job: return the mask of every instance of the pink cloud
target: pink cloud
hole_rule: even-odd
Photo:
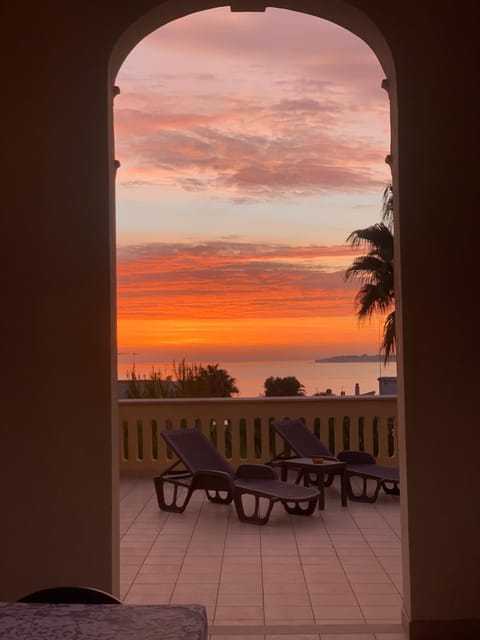
[[[226,7],[194,14],[168,24],[150,35],[148,45],[151,52],[166,49],[180,53],[194,51],[202,55],[248,60],[258,65],[273,54],[289,69],[300,66],[316,69],[323,68],[331,70],[330,75],[336,79],[344,70],[347,62],[357,78],[369,77],[372,68],[378,73],[378,63],[368,45],[346,30],[327,21],[297,12],[270,8],[263,14],[233,13]]]
[[[132,187],[142,183],[161,184],[187,191],[204,191],[239,201],[261,200],[309,195],[327,190],[347,192],[378,190],[389,178],[383,160],[388,151],[388,99],[379,86],[383,75],[378,63],[366,45],[347,31],[327,22],[294,12],[270,9],[264,14],[234,14],[224,8],[195,14],[169,24],[150,35],[130,56],[117,78],[123,92],[116,98],[115,119],[117,156],[123,163],[117,177],[119,184]]]
[[[311,115],[316,106],[315,101],[297,100],[263,107],[243,105],[241,117],[238,112],[218,114],[207,118],[202,115],[183,114],[142,117],[136,112],[124,112],[119,121],[119,155],[130,158],[129,163],[117,176],[122,185],[139,180],[168,184],[187,190],[217,190],[235,198],[273,198],[295,196],[329,190],[349,192],[377,189],[385,184],[383,160],[385,155],[376,142],[367,138],[340,139],[322,123],[312,121]],[[254,122],[257,117],[257,122],[268,122],[268,130],[241,131],[241,123],[244,119]]]
[[[146,56],[162,56],[166,51],[171,60],[175,55],[181,73],[205,73],[205,61],[209,59],[211,68],[210,76],[216,76],[227,65],[230,74],[238,69],[230,63],[240,61],[244,68],[248,68],[250,75],[262,76],[267,83],[288,83],[297,92],[328,91],[333,93],[340,91],[344,98],[350,96],[356,103],[366,105],[384,95],[379,85],[384,76],[379,63],[371,49],[361,40],[350,32],[330,22],[297,12],[270,8],[263,14],[233,13],[226,7],[193,14],[164,26],[142,41]],[[128,69],[139,70],[133,62]],[[272,74],[272,60],[276,66],[276,71]]]

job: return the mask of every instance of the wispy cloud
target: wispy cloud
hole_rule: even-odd
[[[388,149],[388,132],[378,126],[379,114],[387,115],[388,101],[380,88],[381,70],[367,46],[350,34],[338,37],[339,27],[295,12],[269,11],[265,16],[233,15],[225,8],[194,15],[166,26],[149,36],[142,45],[150,58],[149,70],[139,74],[141,57],[128,61],[119,78],[123,93],[116,100],[115,124],[118,156],[123,163],[116,179],[124,186],[137,187],[138,183],[161,184],[181,190],[202,192],[240,202],[293,198],[326,192],[346,193],[372,191],[384,186],[388,173],[383,162]],[[167,72],[166,67],[175,62],[176,73]],[[152,69],[152,59],[157,61],[157,70]]]
[[[289,70],[307,69],[309,75],[316,75],[336,83],[355,78],[360,83],[379,74],[379,64],[366,44],[345,30],[324,20],[296,12],[269,8],[265,14],[232,14],[228,8],[220,8],[212,11],[197,13],[167,25],[150,36],[148,43],[149,55],[167,50],[181,56],[192,52],[201,57],[212,57],[224,61],[241,59],[258,68],[263,68],[264,62],[274,56],[282,68]]]
[[[280,317],[288,311],[289,316],[308,317],[323,315],[351,314],[355,288],[344,283],[344,269],[333,270],[330,263],[333,257],[342,259],[348,266],[354,254],[349,247],[294,246],[240,243],[213,242],[195,245],[159,243],[120,249],[118,259],[118,284],[119,317],[231,319],[261,317]]]
[[[330,121],[334,113],[330,105],[322,105],[311,99],[299,100],[284,100],[272,105],[255,105],[246,100],[238,110],[209,116],[175,113],[151,114],[143,119],[137,111],[120,112],[118,124],[120,158],[124,155],[129,159],[117,178],[125,185],[139,181],[166,184],[187,190],[191,189],[230,194],[231,198],[275,198],[296,197],[326,191],[359,192],[381,188],[385,183],[383,157],[377,141],[366,136],[343,139],[322,118],[316,121],[311,114],[328,113]],[[242,121],[254,123],[249,130],[242,130]]]

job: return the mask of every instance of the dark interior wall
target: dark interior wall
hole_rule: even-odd
[[[5,386],[6,414],[2,420],[1,510],[7,524],[0,529],[3,547],[13,551],[0,557],[0,599],[9,599],[43,584],[76,581],[116,591],[118,579],[116,471],[115,370],[114,364],[113,217],[111,202],[113,159],[111,129],[112,71],[140,33],[182,13],[214,5],[206,2],[160,3],[144,0],[99,0],[92,4],[53,0],[44,7],[32,2],[3,4],[5,32],[1,42],[4,65],[3,135],[4,169],[3,210],[5,237],[3,348],[8,378],[19,382]],[[363,36],[377,52],[393,82],[392,91],[394,177],[396,190],[397,284],[400,342],[400,410],[404,446],[402,494],[406,616],[415,620],[478,619],[479,563],[478,551],[479,511],[475,506],[477,426],[474,417],[478,379],[473,302],[478,287],[472,266],[478,227],[475,209],[477,109],[472,90],[477,76],[478,40],[474,35],[474,3],[398,0],[388,3],[372,0],[312,2],[279,3],[332,18]]]

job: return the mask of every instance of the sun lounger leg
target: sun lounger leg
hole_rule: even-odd
[[[313,514],[315,510],[317,502],[317,499],[307,501],[307,504],[298,502],[294,503],[292,507],[287,501],[282,501],[282,504],[285,509],[287,513],[294,515],[303,515],[308,516]]]
[[[187,506],[193,492],[193,488],[191,487],[186,488],[184,485],[180,485],[162,477],[163,476],[155,476],[153,479],[159,508],[164,511],[168,511],[178,513],[182,513]],[[168,503],[166,502],[164,489],[166,482],[173,487],[173,494],[172,501]],[[179,501],[179,491],[178,493],[179,486],[182,486],[187,489],[186,495],[182,501]]]
[[[230,504],[233,499],[233,495],[229,492],[221,492],[216,490],[214,491],[210,490],[206,490],[205,492],[208,500],[213,503],[220,504]],[[227,495],[221,495],[222,493]]]
[[[400,494],[400,490],[397,482],[391,481],[392,482],[387,481],[383,481],[381,485],[382,488],[386,494],[391,495],[399,496]],[[388,486],[387,483],[391,484],[393,486]]]
[[[345,479],[346,487],[348,495],[349,500],[353,501],[370,503],[374,503],[378,496],[379,491],[382,485],[382,481],[371,480],[376,482],[375,488],[372,495],[368,495],[368,489],[367,478],[363,477],[362,480],[363,488],[362,486],[362,491],[359,495],[354,493],[351,481],[351,476],[347,476]]]
[[[244,494],[251,495],[251,493],[242,491],[237,488],[234,493],[234,501],[238,518],[241,522],[260,525],[267,524],[274,504],[275,500],[271,498],[262,498],[269,501],[267,508],[263,516],[260,516],[260,497],[256,495],[254,496],[255,500],[255,507],[253,512],[250,516],[246,514],[242,498]]]

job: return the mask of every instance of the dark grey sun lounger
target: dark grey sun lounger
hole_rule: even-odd
[[[180,513],[184,511],[194,491],[199,489],[205,490],[207,497],[211,502],[225,504],[234,501],[238,518],[242,522],[262,525],[267,523],[274,504],[279,501],[289,514],[302,515],[310,515],[314,512],[320,491],[311,487],[300,486],[278,480],[275,471],[267,465],[255,464],[240,465],[236,472],[199,429],[175,429],[160,433],[176,456],[178,460],[160,475],[153,478],[159,507],[162,510]],[[244,494],[256,498],[253,513],[246,515],[243,499]],[[165,485],[173,485],[173,499],[167,502],[165,491]],[[265,512],[261,513],[261,498],[267,501]],[[182,499],[179,494],[179,487],[183,487],[185,495]],[[180,463],[184,466],[184,470],[175,469]]]
[[[324,457],[334,459],[336,458],[325,445],[307,428],[302,420],[282,420],[282,421],[273,421],[272,426],[275,431],[283,440],[286,446],[283,451],[277,458],[285,457],[289,450],[293,451],[297,457]]]
[[[371,503],[375,502],[381,488],[386,494],[400,496],[399,481],[399,468],[388,467],[377,465],[375,457],[366,452],[358,451],[342,451],[337,456],[340,461],[347,462],[347,466],[345,472],[348,498],[353,501],[366,502]],[[355,476],[362,479],[363,484],[361,493],[357,494],[354,492],[351,481]],[[368,480],[375,481],[373,492],[369,494],[368,489]]]
[[[272,426],[275,431],[282,439],[284,443],[284,450],[274,459],[281,459],[287,457],[292,457],[292,451],[295,457],[305,458],[322,457],[333,460],[337,459],[330,451],[305,425],[302,420],[285,420],[281,421],[273,421]],[[325,479],[325,486],[330,486],[334,478],[334,474],[329,474]]]
[[[289,450],[299,457],[315,457],[319,456],[336,459],[348,463],[345,472],[348,498],[353,501],[374,503],[381,488],[388,495],[399,495],[399,469],[382,466],[377,464],[375,459],[370,453],[359,451],[341,451],[336,458],[329,450],[306,426],[302,420],[273,421],[272,427],[285,442],[286,448],[278,457],[286,456]],[[361,478],[363,482],[362,493],[355,493],[350,479],[355,477]],[[373,492],[369,493],[368,486],[368,480],[375,481]],[[333,475],[326,480],[325,485],[332,484]]]

